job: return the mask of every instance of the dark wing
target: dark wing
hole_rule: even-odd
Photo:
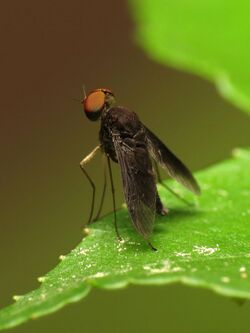
[[[194,193],[198,195],[200,194],[200,188],[197,182],[188,169],[161,141],[147,128],[145,126],[147,140],[150,152],[153,158],[165,169],[166,169],[169,175],[183,185],[188,189]]]
[[[134,226],[138,233],[146,239],[149,237],[152,231],[155,218],[156,196],[156,185],[152,165],[146,145],[144,127],[140,130],[144,132],[141,139],[139,132],[137,137],[122,137],[118,134],[112,134],[112,138],[120,167],[121,171],[125,200]]]

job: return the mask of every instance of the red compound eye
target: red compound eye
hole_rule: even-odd
[[[87,117],[91,120],[97,120],[100,116],[102,110],[105,105],[105,94],[104,92],[99,90],[100,91],[95,91],[91,93],[85,98],[83,102],[84,108],[85,113]]]

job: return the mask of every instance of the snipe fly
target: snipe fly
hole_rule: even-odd
[[[101,118],[101,123],[99,137],[100,144],[87,156],[80,163],[81,168],[91,185],[93,190],[91,209],[88,224],[97,219],[100,213],[106,188],[106,175],[103,190],[101,204],[96,218],[92,219],[94,210],[95,192],[95,187],[94,183],[86,171],[85,164],[91,160],[99,149],[106,155],[113,197],[114,223],[117,236],[121,240],[118,230],[116,216],[116,209],[113,180],[110,159],[114,162],[119,164],[122,177],[123,188],[125,199],[133,225],[137,232],[145,239],[152,250],[156,250],[148,240],[152,232],[156,213],[164,216],[168,212],[164,207],[157,191],[156,184],[155,170],[159,177],[157,163],[166,170],[169,175],[195,194],[200,195],[200,189],[198,184],[188,169],[139,119],[136,113],[124,107],[116,105],[114,93],[107,89],[102,88],[91,91],[82,101],[85,114],[92,121],[96,121]]]

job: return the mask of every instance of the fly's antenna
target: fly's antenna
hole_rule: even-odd
[[[85,85],[83,83],[82,88],[82,90],[84,98],[86,98],[86,94]]]
[[[79,103],[81,103],[83,102],[79,99],[75,98],[72,98],[70,99]]]

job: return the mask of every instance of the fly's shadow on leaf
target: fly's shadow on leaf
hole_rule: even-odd
[[[169,224],[173,225],[178,222],[179,223],[183,223],[189,221],[189,219],[203,213],[203,211],[199,209],[196,205],[188,207],[181,203],[182,206],[180,206],[177,208],[170,208],[168,213],[164,216],[156,214],[155,218],[156,220],[155,222],[153,234],[161,231],[164,226],[165,229],[165,225]],[[121,236],[128,231],[134,231],[134,230],[127,208],[117,211],[117,219],[119,231],[121,232]],[[91,225],[91,229],[92,228],[104,231],[106,230],[114,229],[114,224],[110,220],[110,213],[106,214],[100,220],[92,224]],[[143,243],[143,238],[135,233],[132,242],[133,240],[140,243]],[[109,224],[105,223],[107,216],[109,219]],[[114,241],[116,240],[114,232]],[[147,245],[144,249],[148,249]],[[165,195],[162,191],[163,197]]]
[[[176,224],[188,223],[191,219],[198,216],[203,214],[203,212],[197,209],[199,208],[195,207],[191,207],[187,208],[171,208],[166,216],[157,216],[157,218],[154,229],[154,234],[161,233],[163,229],[165,230],[167,226],[168,225],[172,227]]]
[[[169,218],[169,223],[175,223],[175,219],[178,220],[180,221],[178,222],[182,222],[183,221],[178,219],[183,218],[184,220],[183,220],[184,222],[187,217],[188,218],[196,216],[203,213],[196,207],[190,207],[188,208],[182,208],[178,209],[176,208],[170,209],[168,215],[167,215]]]

